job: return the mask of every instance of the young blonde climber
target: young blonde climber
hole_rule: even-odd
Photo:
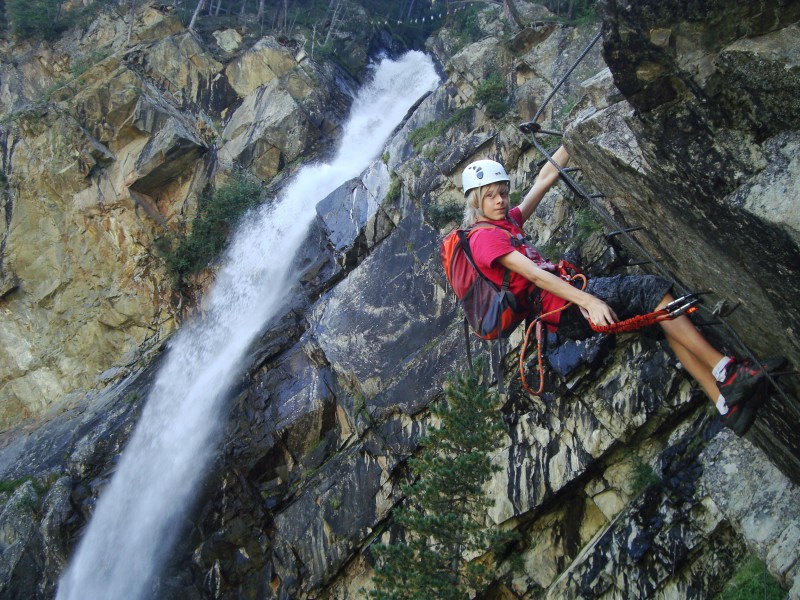
[[[531,312],[549,313],[569,302],[577,306],[584,317],[596,325],[609,325],[623,319],[661,309],[674,300],[671,294],[672,284],[666,279],[652,275],[623,276],[590,278],[585,291],[578,289],[554,273],[554,265],[542,257],[524,237],[523,224],[534,212],[545,194],[559,178],[558,169],[548,161],[519,206],[509,209],[509,177],[502,165],[495,161],[485,159],[472,162],[462,172],[462,185],[465,196],[464,226],[468,227],[480,222],[488,222],[495,226],[476,228],[470,236],[470,248],[477,267],[500,288],[505,274],[510,271],[509,288],[520,307]],[[719,412],[725,425],[740,435],[744,435],[754,420],[758,404],[755,393],[764,379],[764,372],[779,368],[785,361],[781,358],[767,360],[760,365],[724,355],[710,345],[686,315],[659,323],[669,344],[684,367],[703,389]],[[552,157],[562,168],[570,160],[566,149],[560,147]],[[543,320],[552,328],[557,327],[563,313],[556,312]]]

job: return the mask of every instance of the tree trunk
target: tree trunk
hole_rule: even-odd
[[[336,26],[336,21],[339,9],[341,5],[341,0],[339,0],[335,6],[331,22],[326,35],[325,41],[323,45],[327,46],[330,37]]]
[[[407,14],[407,21],[410,21],[411,18],[414,5],[414,0],[411,0]]]
[[[126,45],[130,45],[132,35],[132,31],[135,18],[135,4],[136,0],[130,0],[130,8],[129,13],[130,19],[128,28]]]
[[[525,25],[514,3],[514,0],[503,0],[504,9],[509,17],[516,25],[520,29],[524,29]]]
[[[206,0],[199,0],[195,10],[188,26],[189,31],[194,31],[194,27],[197,19],[205,4]]]

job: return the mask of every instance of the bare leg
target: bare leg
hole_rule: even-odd
[[[720,394],[716,380],[712,374],[712,370],[724,355],[712,347],[686,316],[681,316],[673,320],[662,321],[661,325],[665,333],[668,342],[683,366],[701,386],[713,404],[716,404],[717,399]],[[656,311],[673,300],[672,296],[667,294],[658,305]]]

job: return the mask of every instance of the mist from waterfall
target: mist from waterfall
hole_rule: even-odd
[[[433,90],[439,81],[431,61],[422,53],[410,52],[395,62],[386,58],[375,68],[372,80],[356,95],[337,155],[330,163],[304,167],[276,200],[251,213],[233,237],[212,290],[203,303],[203,316],[185,326],[170,340],[168,354],[149,395],[141,417],[121,457],[116,473],[102,492],[87,529],[59,585],[57,600],[132,600],[150,596],[152,585],[175,544],[187,511],[192,507],[197,491],[217,453],[219,439],[227,414],[224,405],[229,389],[242,372],[246,351],[270,319],[284,307],[298,276],[292,270],[293,259],[315,216],[315,204],[347,180],[360,175],[381,152],[387,139],[409,109],[425,92]]]

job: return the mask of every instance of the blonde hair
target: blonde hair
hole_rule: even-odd
[[[493,185],[497,186],[501,193],[508,193],[510,189],[509,183],[503,181],[496,182],[470,189],[465,195],[465,205],[463,219],[463,226],[468,227],[472,225],[484,216],[481,206],[481,200],[486,189]]]

